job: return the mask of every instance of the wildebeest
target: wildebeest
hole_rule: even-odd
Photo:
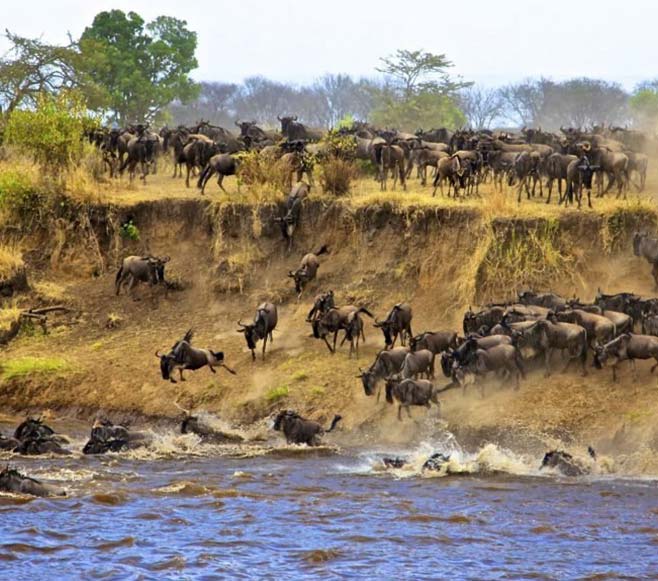
[[[126,426],[116,425],[106,419],[97,419],[92,427],[90,437],[83,449],[83,454],[90,455],[104,454],[108,452],[118,452],[123,450],[132,449],[142,446],[148,445],[151,441],[151,437],[144,433],[129,430]]]
[[[17,470],[7,466],[0,472],[0,491],[18,494],[24,494],[41,497],[58,496],[67,496],[65,491],[51,485],[45,484],[33,478],[23,475]]]
[[[65,437],[55,434],[54,430],[42,422],[40,418],[26,418],[16,429],[13,435],[13,439],[19,443],[13,451],[22,455],[34,455],[49,454],[67,455],[72,453],[61,446],[69,441]]]
[[[531,305],[544,307],[556,312],[563,310],[566,306],[567,301],[562,297],[554,293],[549,292],[543,293],[537,293],[528,289],[528,291],[518,292],[518,298],[520,303],[526,305]]]
[[[616,371],[619,363],[626,360],[630,361],[633,367],[633,372],[636,376],[635,359],[655,359],[655,363],[651,368],[651,374],[658,366],[658,337],[647,335],[643,335],[626,333],[603,345],[597,345],[595,349],[594,364],[599,369],[605,366],[612,366],[613,382],[617,379]]]
[[[409,418],[411,418],[410,406],[424,406],[431,409],[431,402],[435,404],[440,408],[440,403],[438,399],[438,393],[436,389],[430,381],[422,379],[402,379],[398,376],[393,376],[386,380],[386,401],[392,405],[396,399],[398,402],[398,420],[401,420],[401,411],[403,407],[406,408]]]
[[[300,266],[294,271],[289,271],[288,276],[294,279],[296,292],[298,293],[298,297],[301,297],[303,290],[307,283],[315,279],[320,264],[318,256],[329,253],[329,249],[327,245],[323,245],[317,252],[304,255],[300,263]]]
[[[586,374],[586,365],[588,345],[586,330],[581,325],[555,321],[537,320],[521,332],[520,348],[531,348],[544,355],[545,375],[549,376],[551,372],[550,364],[552,353],[556,350],[567,353],[569,361],[576,359],[580,361],[583,374]]]
[[[365,342],[365,337],[363,329],[363,322],[360,317],[362,313],[374,319],[372,314],[364,307],[358,307],[351,305],[340,307],[335,307],[331,308],[320,317],[312,321],[313,336],[317,339],[323,339],[331,353],[335,353],[338,332],[342,329],[345,333],[341,346],[346,340],[350,340],[350,357],[355,351],[358,357],[358,346],[360,336]],[[333,332],[333,349],[326,337]]]
[[[440,331],[436,332],[425,332],[410,339],[410,350],[415,351],[425,349],[429,350],[436,355],[448,349],[457,347],[457,333],[453,331]]]
[[[201,194],[205,194],[205,186],[214,173],[218,173],[218,185],[222,191],[226,192],[223,183],[223,177],[235,175],[237,168],[237,161],[233,156],[227,153],[219,153],[210,158],[202,171],[197,182],[197,187],[201,189]],[[239,189],[239,181],[238,183],[238,191]]]
[[[406,177],[405,156],[404,151],[399,145],[393,145],[383,144],[378,151],[378,161],[380,185],[380,191],[387,191],[387,182],[388,172],[390,169],[393,179],[393,189],[395,190],[398,179],[402,185],[403,189],[406,190]]]
[[[168,353],[161,356],[157,350],[155,354],[160,360],[160,366],[162,378],[176,384],[176,381],[172,375],[175,370],[178,369],[181,382],[186,380],[183,375],[183,370],[189,370],[193,371],[203,367],[208,366],[212,373],[216,373],[215,366],[224,368],[230,373],[235,375],[235,371],[229,368],[224,362],[224,353],[221,351],[213,351],[209,349],[201,349],[192,347],[191,342],[194,330],[190,329],[181,340],[177,341]]]
[[[465,335],[478,332],[479,329],[483,326],[490,328],[497,324],[501,321],[507,310],[507,306],[496,305],[482,310],[478,312],[474,312],[470,307],[464,316],[463,323],[463,331]]]
[[[574,193],[579,210],[581,207],[583,187],[587,192],[588,207],[592,208],[591,200],[592,178],[599,166],[592,164],[587,156],[583,155],[581,158],[571,161],[567,168],[566,188],[564,197],[561,199],[566,205],[573,204],[574,198]]]
[[[551,450],[544,455],[540,466],[540,470],[546,468],[554,468],[566,476],[580,476],[589,472],[590,470],[568,453],[560,450]],[[587,451],[592,459],[596,459],[596,454],[590,446]]]
[[[164,278],[165,264],[171,259],[167,256],[163,257],[145,256],[129,256],[124,258],[115,278],[115,294],[119,295],[122,287],[129,281],[128,290],[130,293],[137,283],[145,283],[152,286],[159,284],[166,285],[165,276]]]
[[[608,319],[614,323],[616,336],[624,333],[633,331],[634,322],[632,317],[622,312],[615,311],[613,310],[603,309],[597,305],[590,305],[581,303],[578,299],[573,299],[568,302],[569,307],[573,309],[577,309],[600,315]]]
[[[238,321],[238,325],[242,326],[236,332],[244,334],[247,345],[251,351],[252,357],[252,361],[256,359],[255,351],[257,342],[263,340],[262,358],[265,359],[265,354],[268,337],[271,343],[273,340],[272,334],[276,327],[278,320],[278,315],[276,305],[266,302],[259,305],[255,314],[253,323],[245,325]]]
[[[365,371],[360,370],[360,374],[356,377],[361,379],[364,387],[365,394],[369,396],[373,395],[378,383],[382,380],[401,371],[406,357],[409,352],[407,348],[402,347],[380,351],[372,365]],[[378,402],[380,393],[378,389],[377,394],[377,400]]]
[[[282,217],[274,219],[280,224],[281,230],[284,240],[289,241],[289,249],[292,242],[292,238],[295,230],[299,223],[303,200],[308,198],[310,186],[304,182],[299,182],[292,187],[291,193],[288,196],[286,201],[285,212]]]
[[[322,315],[335,306],[335,302],[333,290],[330,290],[319,294],[315,297],[313,305],[306,318],[306,322],[311,322],[316,319],[319,319]]]
[[[308,127],[299,122],[297,116],[289,116],[279,117],[277,114],[277,118],[281,124],[281,132],[284,137],[289,140],[304,140],[308,141],[315,140],[319,140],[322,136],[322,132]]]
[[[176,402],[173,404],[185,414],[180,427],[181,434],[194,434],[200,438],[205,443],[218,444],[230,442],[240,442],[244,440],[240,435],[234,434],[229,434],[216,429],[201,417],[192,414],[191,411],[183,408]]]
[[[558,321],[578,324],[587,331],[587,337],[590,347],[594,348],[597,343],[606,343],[612,340],[616,335],[616,328],[614,323],[609,319],[603,316],[577,309],[569,309],[555,314],[555,317]]]
[[[454,197],[458,197],[460,188],[466,188],[466,162],[461,161],[459,157],[456,153],[450,156],[440,159],[437,164],[437,172],[433,182],[433,196],[436,196],[436,190],[440,187],[443,196],[443,184],[444,180],[448,180],[448,197],[450,194],[450,188],[454,188]]]
[[[523,365],[519,352],[514,345],[500,344],[485,350],[478,348],[474,350],[472,356],[468,358],[467,362],[460,364],[456,361],[453,368],[453,381],[462,386],[464,392],[468,384],[474,383],[476,376],[482,376],[492,372],[503,372],[503,381],[513,375],[515,379],[515,387],[518,391],[520,384],[520,378],[525,376]],[[480,386],[481,395],[484,396],[484,386]]]
[[[413,317],[412,309],[410,305],[406,303],[397,303],[391,310],[384,321],[379,321],[376,320],[374,326],[381,329],[384,335],[386,347],[393,348],[399,335],[402,346],[405,346],[407,338],[411,339],[413,335],[411,328],[411,321]]]
[[[652,275],[654,279],[655,287],[658,291],[658,238],[652,238],[645,232],[635,232],[633,236],[633,251],[635,256],[644,257],[652,266]]]
[[[303,418],[297,413],[291,410],[285,410],[278,413],[274,421],[273,429],[277,431],[283,431],[288,444],[306,444],[309,446],[317,446],[321,444],[320,439],[323,434],[332,432],[338,423],[343,418],[339,415],[335,415],[330,425],[326,430],[317,422]]]
[[[145,182],[148,171],[150,165],[154,163],[157,141],[157,136],[144,131],[137,136],[131,137],[127,144],[127,158],[120,164],[119,172],[121,175],[127,166],[131,183],[134,178],[136,168],[139,163],[141,170],[140,179]]]
[[[628,315],[633,319],[634,323],[640,321],[642,313],[642,300],[640,296],[633,293],[624,292],[612,295],[608,294],[603,294],[599,288],[593,304],[605,310],[611,310],[624,313]]]
[[[567,179],[567,171],[569,164],[577,159],[577,156],[568,154],[554,153],[548,157],[544,163],[544,167],[547,177],[548,196],[546,202],[548,204],[550,203],[553,189],[553,182],[557,179],[558,199],[558,203],[562,202],[562,181]]]
[[[432,351],[425,349],[419,350],[407,353],[400,371],[401,379],[418,378],[424,373],[428,379],[434,378],[434,366],[435,356]]]

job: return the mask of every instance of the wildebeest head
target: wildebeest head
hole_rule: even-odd
[[[589,190],[592,188],[592,178],[595,171],[599,169],[599,165],[592,165],[586,155],[583,155],[580,159],[577,168],[580,174],[582,183],[585,188]]]
[[[640,247],[643,240],[647,238],[647,234],[644,232],[635,232],[633,236],[633,251],[635,256],[641,256]]]
[[[305,279],[305,270],[299,269],[295,271],[289,271],[288,277],[293,278],[295,285],[295,289],[298,294],[302,292],[303,288],[303,282]]]
[[[196,416],[187,415],[183,420],[181,424],[181,434],[187,434],[189,433],[194,434],[198,434],[201,428],[200,425],[199,418]]]
[[[155,354],[160,360],[160,366],[162,378],[165,380],[171,380],[171,375],[174,370],[176,366],[175,358],[172,355],[168,354],[161,355],[157,350]]]
[[[381,329],[384,335],[386,346],[393,344],[392,335],[392,329],[396,322],[389,320],[384,321],[375,321],[374,326]]]
[[[468,334],[476,331],[477,327],[478,327],[476,314],[473,311],[469,305],[469,308],[464,315],[463,324],[463,330],[465,334]]]
[[[373,395],[375,390],[377,381],[374,373],[370,370],[362,371],[360,368],[360,374],[356,377],[361,379],[364,389],[366,396],[370,396]]]
[[[256,323],[252,324],[244,324],[238,321],[238,325],[242,328],[235,330],[239,333],[244,334],[246,342],[248,347],[252,353],[252,358],[256,359],[254,351],[256,347],[257,342],[261,337],[258,331]]]
[[[548,452],[547,452],[543,458],[540,469],[547,467],[555,468],[560,462],[566,460],[572,462],[573,458],[570,454],[557,450],[553,450]]]
[[[151,284],[163,284],[165,281],[165,264],[169,262],[170,256],[160,257],[149,256],[144,259],[148,261],[149,271],[149,276]]]
[[[42,422],[40,418],[26,418],[16,429],[14,433],[14,438],[23,441],[23,440],[48,438],[54,435],[54,430]]]
[[[281,410],[277,415],[274,420],[273,429],[277,431],[285,430],[288,423],[300,417],[297,413],[291,410]]]
[[[287,134],[292,124],[297,121],[297,116],[287,116],[281,117],[277,116],[277,118],[281,124],[281,132],[285,135]]]

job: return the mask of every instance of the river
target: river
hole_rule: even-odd
[[[266,578],[539,579],[571,578],[594,579],[658,577],[658,494],[656,480],[607,474],[570,478],[537,469],[540,460],[519,456],[491,445],[471,454],[461,451],[456,442],[444,439],[394,451],[411,459],[408,467],[391,471],[380,468],[384,450],[326,446],[315,450],[285,446],[278,440],[228,447],[202,445],[194,436],[162,433],[149,449],[96,457],[5,457],[4,461],[32,476],[65,487],[68,497],[47,499],[0,495],[0,558],[4,579],[65,578],[126,579]],[[437,448],[451,453],[452,470],[464,474],[433,477],[421,474],[422,459]],[[74,451],[82,447],[86,427],[68,424]],[[0,425],[5,434],[10,425]]]

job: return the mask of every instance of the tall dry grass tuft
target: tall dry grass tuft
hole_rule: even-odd
[[[343,159],[335,156],[330,156],[320,164],[321,168],[320,182],[323,192],[336,196],[342,196],[348,193],[352,189],[352,184],[357,178],[359,174],[358,168],[352,161]]]
[[[0,279],[6,279],[11,277],[19,270],[23,268],[24,264],[21,251],[17,246],[5,244],[0,244]]]

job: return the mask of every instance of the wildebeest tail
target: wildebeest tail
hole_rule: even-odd
[[[374,315],[366,308],[364,307],[360,307],[357,311],[357,313],[361,313],[365,314],[370,317],[374,319]]]
[[[197,188],[200,189],[204,186],[203,185],[206,175],[211,171],[211,167],[210,163],[207,163],[200,174],[197,183]]]
[[[193,335],[193,330],[191,327],[185,334],[182,340],[183,341],[190,343],[192,343],[191,342]]]
[[[317,256],[325,254],[329,254],[329,249],[328,245],[324,244],[326,245],[322,245],[319,250],[315,253]]]
[[[334,429],[338,423],[338,422],[342,420],[342,416],[336,414],[333,419],[331,423],[329,428],[325,432],[328,433],[334,430]]]
[[[123,264],[122,264],[117,272],[115,279],[115,286],[117,286],[118,288],[119,282],[123,274]]]

